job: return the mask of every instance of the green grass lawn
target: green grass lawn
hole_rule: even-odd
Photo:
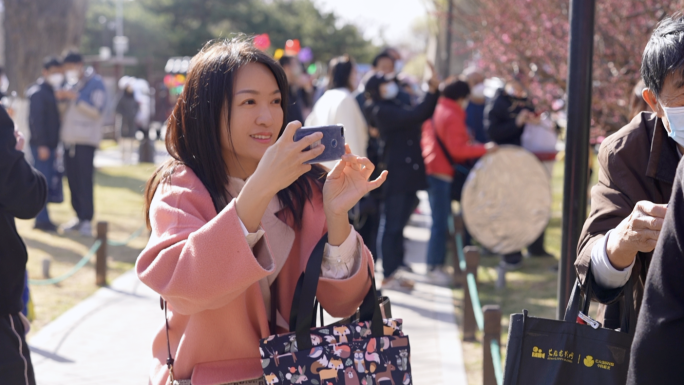
[[[95,217],[93,223],[94,230],[97,221],[107,221],[109,225],[109,239],[116,241],[125,239],[144,224],[142,194],[145,182],[154,170],[153,164],[98,169],[95,176]],[[52,234],[33,229],[33,220],[17,220],[17,227],[28,248],[29,258],[27,266],[30,279],[42,279],[42,261],[48,258],[51,262],[51,276],[56,277],[66,272],[76,264],[93,244],[95,238],[76,235]],[[95,285],[94,259],[73,276],[58,284],[46,286],[30,286],[35,309],[35,318],[29,338],[45,325],[98,289]],[[148,232],[145,230],[141,236],[133,240],[127,246],[108,246],[108,282],[133,267],[138,254],[146,245]],[[70,204],[70,194],[66,179],[64,180],[65,200],[62,204],[49,204],[48,208],[51,219],[57,225],[63,224],[75,216]]]
[[[552,181],[552,216],[546,230],[545,248],[557,258],[526,258],[520,270],[506,273],[506,289],[496,289],[495,285],[497,277],[496,267],[501,259],[496,256],[483,256],[480,260],[480,267],[478,271],[479,295],[482,305],[493,304],[499,304],[502,312],[502,335],[501,339],[502,353],[502,359],[505,359],[507,335],[510,315],[514,313],[520,313],[526,308],[531,316],[555,319],[557,308],[557,273],[551,268],[558,265],[561,244],[562,208],[564,168],[563,162],[559,161],[555,165]],[[463,344],[465,362],[469,385],[477,385],[482,384],[482,356],[481,333],[477,333],[478,342],[467,342]],[[454,289],[456,310],[460,323],[462,319],[463,289]],[[597,162],[593,162],[594,170],[591,185],[595,184],[597,179]]]

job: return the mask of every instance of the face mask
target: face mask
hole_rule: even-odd
[[[403,69],[404,68],[404,64],[403,60],[397,60],[395,63],[395,71],[396,73],[400,73]]]
[[[73,70],[67,70],[65,73],[67,81],[71,84],[75,84],[78,83],[80,76],[80,71],[75,69],[71,69]]]
[[[662,106],[666,115],[670,127],[670,131],[668,136],[674,140],[680,145],[684,146],[684,107],[666,107]]]
[[[9,81],[6,75],[2,75],[2,77],[0,77],[0,93],[4,93],[3,94],[7,92],[9,88]]]
[[[382,95],[383,99],[387,100],[391,100],[395,98],[398,94],[399,90],[398,85],[394,82],[390,82],[385,84],[385,93]]]
[[[480,99],[485,97],[484,93],[485,89],[484,83],[480,83],[472,87],[471,94],[472,98]]]
[[[60,87],[63,84],[64,80],[64,75],[60,73],[54,73],[50,75],[49,75],[46,80],[52,87],[56,89]]]

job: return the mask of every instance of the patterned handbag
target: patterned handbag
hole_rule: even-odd
[[[346,324],[338,324],[315,328],[316,301],[315,297],[327,235],[319,241],[309,259],[306,269],[298,281],[291,310],[290,329],[295,331],[287,334],[273,335],[260,341],[260,350],[266,383],[284,385],[296,384],[315,385],[412,385],[409,338],[402,333],[402,319],[383,319],[373,276],[369,268],[371,287],[359,309],[359,319]]]

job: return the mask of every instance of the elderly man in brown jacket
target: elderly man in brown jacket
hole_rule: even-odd
[[[578,256],[575,263],[578,274],[584,282],[590,268],[594,281],[594,299],[602,303],[598,316],[606,327],[617,328],[620,324],[619,303],[612,304],[621,296],[623,288],[631,277],[635,277],[634,294],[636,311],[640,308],[647,271],[663,222],[672,190],[678,162],[684,149],[684,128],[672,124],[682,111],[678,107],[684,106],[684,39],[678,37],[684,33],[684,18],[680,15],[662,21],[655,30],[644,52],[641,72],[646,85],[642,95],[655,113],[641,112],[627,125],[604,141],[598,155],[600,166],[598,184],[592,189],[591,212],[584,226],[578,247]]]

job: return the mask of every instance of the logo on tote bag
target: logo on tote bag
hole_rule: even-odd
[[[533,346],[532,357],[535,358],[539,358],[543,359],[545,358],[545,354],[542,350],[535,346],[534,348]]]
[[[583,361],[584,365],[587,367],[591,367],[593,366],[595,362],[592,356],[586,356]]]

